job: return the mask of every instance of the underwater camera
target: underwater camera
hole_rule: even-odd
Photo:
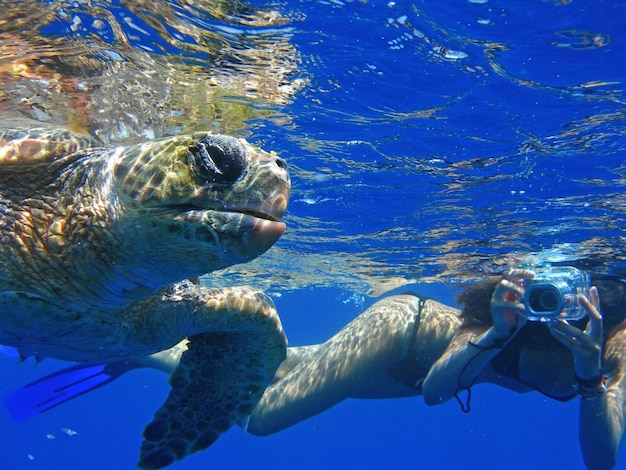
[[[585,316],[585,312],[579,300],[579,295],[583,294],[588,297],[590,286],[590,278],[587,273],[576,268],[565,266],[544,266],[535,269],[535,277],[531,280],[524,282],[525,292],[524,298],[525,316],[528,320],[539,321],[548,321],[552,319],[576,320]]]

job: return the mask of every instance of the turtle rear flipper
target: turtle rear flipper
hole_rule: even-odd
[[[242,295],[252,294],[256,297],[255,302],[234,300],[240,311],[225,313],[224,327],[231,323],[236,331],[208,333],[192,336],[178,366],[170,377],[171,392],[163,406],[157,411],[153,420],[145,429],[139,464],[140,468],[162,468],[190,454],[207,448],[236,423],[247,418],[255,407],[278,367],[285,357],[286,341],[271,300],[263,294],[248,291]],[[235,315],[236,321],[229,321]]]

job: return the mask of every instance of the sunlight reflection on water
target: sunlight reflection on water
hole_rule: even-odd
[[[626,266],[624,255],[624,100],[619,79],[623,66],[606,62],[621,55],[619,26],[562,5],[545,3],[528,8],[489,9],[489,5],[467,3],[452,10],[426,2],[375,4],[353,2],[295,4],[279,13],[272,9],[255,10],[222,2],[168,1],[152,2],[102,2],[91,8],[87,2],[12,2],[1,22],[4,34],[0,41],[1,109],[91,132],[107,145],[199,130],[227,132],[249,137],[287,157],[293,179],[293,198],[286,219],[289,229],[277,246],[254,263],[231,268],[205,280],[213,284],[250,283],[273,290],[332,285],[375,295],[411,281],[480,279],[485,273],[500,271],[529,253],[547,252],[554,257],[574,260],[594,269],[622,272]],[[567,20],[581,26],[576,31],[562,28]],[[544,18],[540,26],[531,19]]]

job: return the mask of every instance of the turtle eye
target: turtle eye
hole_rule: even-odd
[[[214,136],[208,136],[189,147],[190,155],[190,162],[197,172],[209,182],[218,183],[223,183],[234,182],[241,176],[247,165],[245,150],[239,141],[235,138],[227,136],[216,135]]]

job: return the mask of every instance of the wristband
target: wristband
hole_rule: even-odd
[[[576,381],[578,385],[578,395],[584,400],[590,400],[597,399],[605,393],[606,389],[606,376],[602,373],[601,373],[588,379],[583,379],[576,375]]]

